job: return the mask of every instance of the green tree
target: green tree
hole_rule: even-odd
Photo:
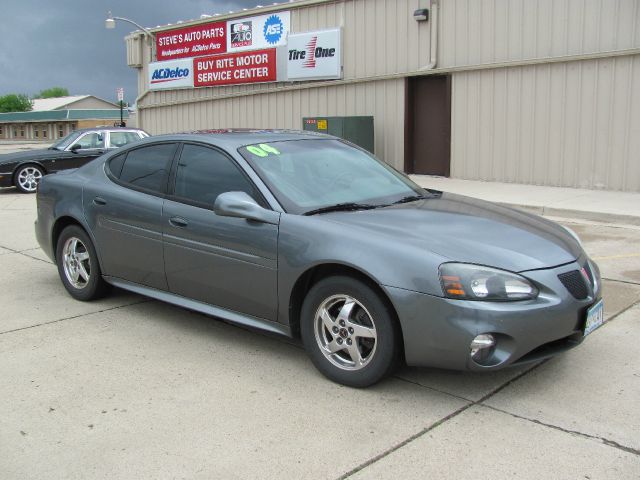
[[[68,89],[61,87],[50,87],[52,88],[44,89],[33,98],[40,99],[55,98],[69,96],[69,92]]]
[[[26,95],[22,94],[8,94],[0,97],[0,113],[15,112],[24,112],[32,110],[32,105],[30,99]]]

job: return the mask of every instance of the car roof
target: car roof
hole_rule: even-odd
[[[172,134],[159,135],[151,137],[146,141],[168,140],[206,142],[231,149],[236,149],[243,146],[259,143],[308,139],[331,139],[335,137],[321,133],[297,130],[271,129],[216,129],[212,130],[202,130]]]
[[[96,127],[77,129],[70,133],[81,133],[101,130],[116,131],[142,131],[144,130],[132,127],[123,127],[103,126],[96,126]]]

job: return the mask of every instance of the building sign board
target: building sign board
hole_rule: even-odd
[[[195,58],[193,59],[194,85],[198,87],[256,83],[273,82],[277,80],[276,57],[276,48],[265,49]]]
[[[285,45],[290,25],[290,11],[272,13],[271,14],[249,17],[235,19],[227,21],[227,48],[229,52],[234,52],[275,47],[281,45]]]
[[[172,59],[193,57],[197,56],[224,53],[227,51],[226,34],[226,28],[227,22],[210,22],[189,27],[174,29],[156,33],[156,56],[158,61]]]
[[[189,58],[186,59],[182,59],[150,63],[148,71],[149,81],[149,90],[155,90],[170,89],[187,87],[194,88],[193,60]]]
[[[339,79],[342,75],[341,29],[335,29],[301,33],[289,34],[287,45],[287,79],[291,81],[322,79]]]
[[[156,57],[158,61],[243,51],[274,47],[286,44],[286,40],[290,24],[290,11],[234,19],[226,21],[208,22],[187,27],[173,29],[156,33]]]

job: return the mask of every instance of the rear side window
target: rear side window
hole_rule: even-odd
[[[110,132],[110,143],[111,147],[120,147],[132,142],[139,140],[140,136],[135,132]]]
[[[232,191],[243,191],[255,198],[257,198],[252,184],[230,158],[216,150],[202,146],[185,144],[183,148],[176,172],[175,191],[176,196],[201,204],[212,206],[219,194]]]
[[[119,179],[122,169],[127,154],[121,154],[112,158],[109,162],[108,167],[112,175]]]
[[[176,149],[176,144],[160,144],[147,146],[129,151],[127,154],[119,177],[120,181],[127,183],[135,187],[160,193],[165,193],[167,181],[169,174],[170,164]],[[110,167],[113,173],[113,167],[110,163]]]

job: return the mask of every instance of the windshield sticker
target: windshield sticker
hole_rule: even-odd
[[[274,147],[270,145],[266,144],[260,144],[259,146],[263,151],[276,155],[280,155],[281,152]]]
[[[270,154],[276,155],[280,155],[282,153],[278,149],[268,144],[261,144],[257,145],[247,146],[246,150],[255,155],[262,158],[266,157]]]
[[[246,150],[259,157],[264,157],[268,156],[268,153],[259,147],[255,146],[250,146],[246,147]]]

